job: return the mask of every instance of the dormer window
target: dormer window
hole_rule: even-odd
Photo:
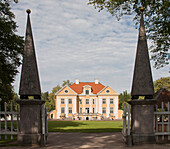
[[[89,90],[86,90],[86,95],[89,95]]]

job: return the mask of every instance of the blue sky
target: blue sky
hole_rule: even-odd
[[[50,0],[46,1],[40,0],[35,2],[35,0],[19,0],[19,4],[12,4],[12,10],[16,16],[16,20],[18,27],[18,34],[24,36],[25,34],[26,20],[27,18],[26,9],[31,9],[31,20],[35,47],[38,65],[41,84],[42,92],[49,91],[58,84],[62,84],[63,80],[69,80],[73,82],[77,79],[83,82],[91,82],[97,78],[102,84],[111,86],[116,92],[120,93],[127,89],[129,93],[131,89],[136,50],[138,34],[133,18],[129,16],[123,17],[119,22],[106,11],[99,12],[92,6],[87,5],[88,0]],[[161,77],[167,77],[169,74],[169,69],[168,67],[158,70],[152,67],[153,81]],[[15,92],[18,92],[20,78],[20,74],[18,74],[14,83]],[[22,71],[20,67],[18,71]]]

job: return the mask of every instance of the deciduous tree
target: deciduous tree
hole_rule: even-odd
[[[14,21],[15,17],[14,13],[11,11],[11,7],[10,4],[14,1],[5,0],[1,0],[0,3],[0,92],[1,104],[5,101],[12,100],[13,93],[11,83],[13,83],[16,75],[18,72],[17,68],[20,66],[21,62],[21,58],[23,51],[24,44],[23,37],[20,36],[16,34],[17,28],[16,22]]]
[[[163,77],[155,81],[154,82],[154,87],[156,93],[160,88],[165,87],[169,90],[170,90],[170,77]]]

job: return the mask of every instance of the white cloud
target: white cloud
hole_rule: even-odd
[[[118,21],[107,12],[103,11],[100,13],[91,6],[87,5],[88,0],[67,0],[63,1],[59,0],[38,1],[30,0],[26,0],[22,1],[20,0],[18,4],[13,5],[12,9],[16,16],[16,20],[19,27],[18,30],[19,34],[23,36],[25,35],[26,18],[26,14],[25,10],[28,8],[32,10],[31,19],[38,64],[40,77],[41,81],[42,91],[51,91],[54,86],[63,82],[61,81],[68,79],[74,82],[74,79],[78,78],[82,81],[92,81],[97,78],[105,85],[110,85],[115,91],[120,92],[126,90],[130,91],[132,79],[134,64],[138,33],[132,21],[132,17],[125,17],[120,21]],[[154,80],[162,76],[163,77],[168,75],[168,70],[165,68],[156,72],[154,69]],[[18,75],[14,84],[16,92],[18,92],[19,80],[20,75]]]

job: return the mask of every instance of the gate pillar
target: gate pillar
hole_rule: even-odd
[[[156,100],[153,99],[154,91],[153,81],[152,76],[151,68],[149,59],[149,55],[147,41],[144,23],[143,14],[144,9],[145,8],[141,7],[141,15],[140,24],[137,47],[135,64],[133,77],[132,88],[131,93],[132,101],[128,102],[131,106],[131,130],[132,144],[149,143],[153,143],[155,142],[154,129],[154,104],[156,104]],[[144,97],[143,101],[142,99],[141,101],[140,96]]]
[[[19,92],[20,98],[21,100],[16,101],[20,104],[20,132],[18,136],[18,143],[22,145],[30,145],[34,144],[44,146],[46,141],[43,133],[42,132],[42,106],[45,102],[46,101],[41,101],[41,90],[38,71],[38,67],[37,64],[35,51],[33,37],[31,26],[30,15],[31,12],[28,8],[27,13],[27,23],[25,40],[23,58],[22,69],[21,73],[20,86]]]
[[[150,100],[144,99],[146,100],[136,100],[130,101],[127,103],[131,104],[131,132],[132,144],[136,144],[149,143],[155,143],[154,126],[154,104],[156,104],[156,100]]]
[[[42,104],[46,103],[43,101],[38,100],[34,99],[35,100],[21,100],[16,102],[20,104],[20,132],[18,136],[18,143],[22,145],[31,145],[35,144],[43,146],[45,145],[44,142],[44,137],[42,133]]]

